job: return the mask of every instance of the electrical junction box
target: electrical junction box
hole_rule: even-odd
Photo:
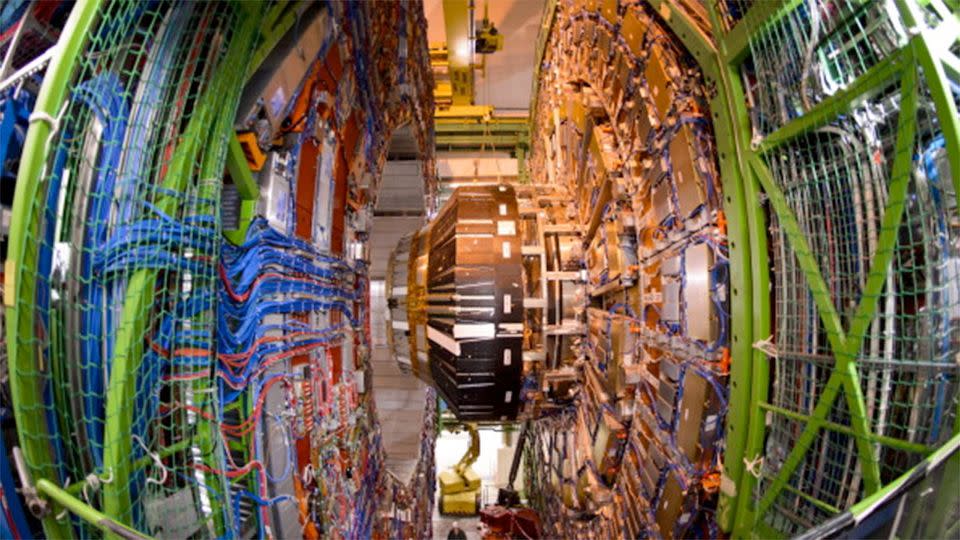
[[[652,198],[653,204],[652,213],[653,223],[658,225],[664,222],[668,217],[672,215],[672,207],[671,200],[673,192],[673,187],[670,182],[665,179],[655,185],[652,190]]]
[[[681,483],[677,477],[677,473],[671,470],[668,474],[656,512],[656,520],[663,538],[675,538],[675,530],[681,525],[677,522],[682,512],[685,494]]]
[[[698,244],[686,249],[684,256],[684,276],[683,301],[685,305],[686,323],[688,336],[711,344],[717,339],[718,331],[718,322],[715,311],[715,304],[713,300],[711,269],[713,265],[714,254],[708,244]]]
[[[682,401],[680,405],[680,419],[676,436],[678,446],[691,462],[702,462],[711,460],[715,452],[714,445],[717,439],[720,416],[720,404],[713,387],[705,378],[691,370],[687,370],[684,377]]]
[[[681,318],[680,306],[681,282],[677,281],[669,281],[663,285],[663,306],[661,312],[661,317],[664,321],[675,322],[679,322]]]
[[[594,440],[593,449],[593,461],[597,466],[601,477],[608,486],[614,484],[620,469],[621,459],[626,442],[627,433],[623,424],[609,411],[603,410]]]
[[[336,159],[337,142],[335,132],[329,128],[326,121],[318,120],[317,134],[322,145],[317,157],[317,170],[312,230],[313,243],[320,251],[330,251],[331,242],[335,183],[334,174],[334,166]]]
[[[691,216],[696,210],[702,206],[705,200],[704,186],[697,168],[697,153],[695,147],[695,135],[689,126],[682,125],[669,143],[669,154],[673,178],[673,183],[676,187],[679,215],[685,219]]]
[[[674,96],[671,86],[671,78],[668,74],[667,65],[664,61],[665,55],[658,46],[651,46],[645,69],[648,90],[652,99],[659,121],[663,122],[674,100]]]
[[[266,163],[259,176],[260,194],[257,211],[267,220],[271,227],[285,234],[291,234],[293,221],[292,177],[289,154],[285,152],[271,152],[268,156]]]

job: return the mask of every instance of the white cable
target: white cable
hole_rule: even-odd
[[[162,475],[160,480],[150,477],[146,479],[147,484],[152,484],[161,485],[165,484],[168,476],[168,470],[163,463],[158,454],[149,450],[140,437],[136,435],[131,435],[132,439],[137,442],[140,447],[150,456],[153,461],[162,471]]]
[[[30,124],[39,121],[45,122],[49,125],[51,129],[44,146],[44,155],[48,154],[50,146],[60,127],[61,120],[67,109],[70,100],[66,99],[56,117],[53,117],[44,111],[33,111],[28,118]],[[46,179],[50,162],[48,159],[44,164],[41,175],[41,179]]]
[[[779,357],[777,348],[774,342],[774,336],[770,335],[768,338],[754,342],[752,346],[756,349],[759,350],[768,356],[778,360]]]
[[[31,113],[28,118],[29,123],[33,123],[37,121],[41,121],[45,122],[50,125],[51,131],[57,131],[59,124],[59,117],[54,117],[44,111],[39,111],[39,110]]]
[[[82,494],[85,500],[90,503],[88,492],[88,488],[92,488],[94,492],[99,491],[100,487],[103,485],[112,483],[113,479],[113,472],[111,468],[109,478],[103,478],[95,473],[91,473],[86,476],[84,480],[84,484],[82,490]]]
[[[66,516],[68,512],[66,508],[63,508],[61,512],[55,515],[55,521],[62,521]],[[71,480],[70,476],[67,476],[63,487],[65,490],[70,484],[70,480]]]
[[[302,473],[301,480],[304,486],[308,485],[311,481],[315,479],[315,472],[312,464],[307,464]]]
[[[742,458],[748,472],[754,477],[759,479],[761,476],[762,467],[764,462],[764,456],[759,454],[752,460],[745,458]]]

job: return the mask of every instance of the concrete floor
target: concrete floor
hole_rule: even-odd
[[[386,465],[398,478],[404,480],[408,479],[417,461],[424,406],[425,387],[419,380],[400,372],[387,349],[377,348],[373,350],[373,390],[381,427],[384,448],[387,454]]]
[[[386,310],[383,281],[372,281],[371,286],[371,330],[373,345],[371,357],[373,372],[372,386],[383,438],[383,443],[387,456],[386,465],[400,480],[407,480],[415,466],[418,455],[426,386],[415,377],[401,373],[386,344],[386,335],[384,314]]]

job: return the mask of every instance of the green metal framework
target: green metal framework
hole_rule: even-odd
[[[756,1],[735,25],[726,31],[715,3],[707,3],[714,35],[707,35],[684,9],[662,0],[649,1],[702,67],[708,83],[718,90],[711,104],[730,228],[733,357],[724,473],[718,522],[736,537],[779,537],[785,535],[763,520],[780,493],[788,491],[831,515],[843,510],[792,487],[789,480],[816,438],[823,430],[848,435],[857,443],[855,453],[863,483],[863,501],[854,508],[863,510],[872,500],[895,488],[904,476],[891,481],[878,464],[878,453],[883,447],[924,458],[936,449],[930,446],[876,433],[868,418],[860,356],[869,326],[875,315],[897,247],[911,176],[918,133],[918,99],[932,100],[942,134],[955,194],[960,192],[960,122],[950,84],[960,80],[960,61],[954,52],[960,35],[957,14],[938,1],[919,3],[901,0],[896,5],[909,36],[907,42],[866,69],[841,89],[765,136],[753,135],[741,70],[754,46],[777,21],[805,4],[798,1]],[[865,98],[890,89],[899,86],[900,98],[894,150],[879,238],[860,301],[851,315],[839,314],[817,257],[770,165],[778,149],[798,141],[861,103]],[[782,230],[815,302],[834,360],[832,371],[810,415],[773,405],[769,392],[772,374],[768,348],[752,347],[772,334],[771,278],[767,230],[770,224]],[[771,418],[779,417],[800,423],[803,431],[772,479],[757,490]],[[837,421],[832,409],[845,407],[847,421]],[[954,421],[954,435],[960,429]]]
[[[47,537],[235,537],[257,526],[260,537],[270,537],[270,506],[295,503],[291,491],[269,498],[272,462],[254,457],[270,383],[257,385],[218,371],[219,342],[239,316],[224,323],[217,295],[232,277],[216,271],[226,240],[245,243],[260,193],[233,129],[239,101],[250,80],[299,20],[319,5],[305,0],[140,3],[134,0],[89,0],[75,5],[40,91],[19,172],[5,285],[11,384],[23,459],[24,497],[41,520]],[[347,23],[334,23],[336,45],[320,64],[337,84],[337,183],[354,181],[338,174],[379,176],[386,154],[385,142],[398,123],[411,121],[425,160],[432,161],[432,125],[425,116],[432,108],[424,26],[418,2],[375,11],[351,2],[331,9]],[[354,370],[329,369],[336,384],[325,386],[325,405],[336,408],[338,427],[309,430],[312,462],[343,460],[351,448],[353,477],[331,467],[316,474],[326,499],[310,511],[339,516],[338,531],[363,536],[386,525],[372,508],[395,504],[398,492],[433,483],[432,438],[412,488],[393,482],[385,500],[382,455],[369,393],[354,394],[356,371],[369,362],[359,345],[365,337],[324,336],[307,345],[317,350],[314,383],[327,375],[327,347],[334,343]],[[223,232],[219,207],[225,169],[241,201],[239,227]],[[323,526],[298,507],[282,524]],[[522,120],[503,130],[521,144],[527,126]],[[398,56],[370,62],[370,51],[394,50]],[[290,453],[281,479],[297,477]],[[281,442],[292,452],[293,427]],[[371,79],[353,85],[360,72]],[[363,324],[350,320],[356,335]]]
[[[28,131],[18,176],[10,233],[10,242],[5,269],[4,299],[6,310],[8,360],[11,372],[33,370],[35,362],[35,350],[31,347],[19,347],[18,335],[32,336],[34,332],[32,316],[36,284],[29,274],[21,276],[18,267],[37,265],[39,245],[30,241],[30,230],[37,222],[38,205],[34,204],[41,172],[47,160],[46,143],[55,126],[47,123],[37,123]],[[91,0],[72,12],[64,28],[58,51],[53,57],[35,106],[34,115],[44,113],[54,118],[66,96],[72,70],[91,30],[100,2]],[[52,459],[50,447],[41,438],[23,438],[20,444],[38,492],[45,493],[43,479],[37,476],[40,471],[38,464],[48,462]],[[20,432],[48,433],[45,417],[15,405],[14,412]],[[40,387],[30,384],[21,385],[12,380],[11,391],[14,404],[41,402]],[[50,538],[69,538],[72,534],[68,522],[58,520],[49,515],[43,522],[44,532]]]
[[[47,339],[36,326],[39,242],[43,198],[49,187],[48,163],[57,148],[51,143],[62,129],[57,115],[63,116],[71,87],[85,62],[83,52],[92,40],[104,40],[104,30],[94,31],[107,10],[102,0],[80,2],[70,15],[39,94],[31,127],[27,135],[16,189],[8,258],[5,265],[5,301],[13,401],[25,463],[33,485],[24,492],[43,510],[43,530],[48,538],[68,538],[75,535],[67,511],[89,525],[84,530],[98,529],[108,537],[140,538],[145,536],[130,527],[131,505],[130,476],[142,471],[157,460],[187,449],[188,440],[173,444],[156,453],[132,461],[131,425],[139,413],[131,408],[137,371],[143,358],[143,341],[149,312],[156,296],[157,270],[142,269],[131,273],[122,303],[123,308],[115,337],[113,362],[108,385],[103,392],[106,405],[103,445],[103,474],[76,479],[62,487],[52,473],[56,459],[50,442],[52,429],[42,411],[44,380],[49,376],[39,344]],[[209,87],[197,98],[190,120],[169,157],[167,171],[158,185],[169,194],[157,197],[155,203],[161,212],[176,216],[182,202],[178,197],[196,177],[202,179],[190,189],[209,206],[194,209],[206,213],[217,212],[213,202],[219,198],[219,182],[228,154],[238,155],[231,117],[218,112],[233,109],[245,82],[245,68],[257,65],[269,50],[261,49],[251,64],[252,49],[260,34],[269,37],[280,30],[269,31],[286,3],[279,3],[263,20],[259,16],[260,5],[241,3],[222,5],[224,10],[236,10],[243,21],[236,28],[215,71],[209,75]],[[257,188],[243,162],[233,159],[228,163],[244,200],[256,201]],[[211,435],[216,428],[201,421],[196,440],[207,454],[218,444]],[[103,488],[99,505],[87,497],[90,486]],[[218,512],[213,511],[214,528],[223,530]],[[289,14],[278,26],[293,24]]]

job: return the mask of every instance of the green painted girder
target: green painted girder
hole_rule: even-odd
[[[800,497],[811,504],[824,511],[831,514],[838,514],[841,510],[810,495],[788,484],[784,486],[784,491]]]
[[[530,130],[529,119],[525,118],[519,118],[515,120],[511,118],[486,122],[456,121],[443,121],[439,120],[435,122],[435,132],[437,135],[456,134],[471,134],[482,135],[486,133],[495,134],[511,134],[528,138]]]
[[[223,231],[224,236],[235,245],[239,245],[243,243],[250,224],[255,216],[257,204],[259,197],[259,187],[250,170],[245,155],[235,134],[230,137],[227,155],[227,169],[237,189],[241,204],[239,220],[239,226],[236,230],[228,231]]]
[[[763,516],[787,484],[825,421],[840,390],[844,391],[855,436],[865,491],[868,496],[881,488],[879,468],[870,430],[856,362],[866,330],[875,313],[895,250],[911,176],[916,128],[915,120],[918,94],[916,71],[913,67],[902,70],[901,99],[895,154],[878,244],[861,298],[849,331],[845,333],[813,255],[806,245],[805,238],[786,200],[758,155],[753,157],[754,172],[764,187],[810,287],[836,359],[836,363],[809,421],[758,504],[757,516]]]
[[[733,489],[722,491],[719,504],[718,521],[726,531],[734,530],[736,518],[745,512],[756,480],[744,461],[753,458],[763,451],[765,419],[751,405],[768,400],[769,361],[764,353],[754,348],[753,343],[770,335],[771,330],[770,279],[767,245],[765,209],[761,203],[760,188],[750,170],[747,153],[750,137],[750,127],[740,80],[732,67],[725,65],[718,70],[721,77],[720,87],[724,87],[712,105],[716,139],[720,156],[721,175],[725,175],[724,186],[725,210],[727,214],[730,267],[731,307],[731,331],[730,404],[726,421],[726,449],[724,459],[724,473]]]
[[[20,445],[31,476],[37,484],[49,482],[56,486],[57,480],[46,475],[55,467],[50,441],[51,434],[44,415],[38,412],[45,405],[41,386],[44,376],[36,374],[49,369],[40,356],[35,324],[38,257],[42,201],[48,189],[48,178],[43,174],[51,149],[48,145],[55,128],[52,121],[31,121],[24,145],[17,177],[9,237],[8,255],[5,264],[4,300],[6,307],[7,350],[11,392]],[[67,96],[67,92],[77,60],[86,43],[101,6],[101,0],[89,0],[79,4],[71,11],[46,73],[31,118],[56,118]],[[68,520],[58,520],[54,516],[60,512],[52,512],[41,521],[47,538],[70,538],[74,533]]]
[[[36,489],[45,496],[53,500],[60,506],[102,531],[107,536],[112,536],[126,540],[148,540],[152,538],[120,522],[112,516],[107,515],[86,504],[52,482],[46,479],[41,479],[36,482]]]
[[[797,7],[804,0],[761,0],[754,3],[737,23],[724,37],[721,48],[724,54],[724,59],[728,64],[739,66],[750,52],[750,40],[755,38],[759,35],[769,26]],[[715,27],[720,28],[715,22]]]
[[[819,422],[822,428],[854,437],[856,433],[852,427],[821,419],[814,419],[808,415],[764,402],[757,403],[759,408],[796,421],[805,424],[813,422]],[[912,453],[925,454],[932,452],[935,448],[924,444],[914,443],[891,437],[869,433],[868,438],[872,441],[896,449]]]

